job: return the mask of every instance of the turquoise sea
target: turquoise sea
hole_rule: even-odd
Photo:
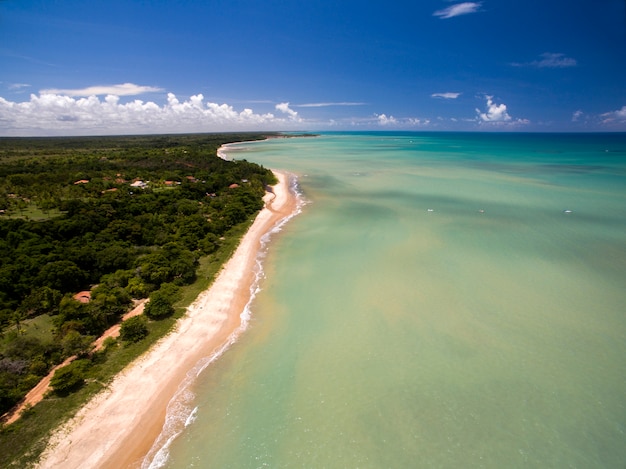
[[[184,417],[187,428],[152,463],[152,467],[181,468],[622,468],[626,467],[626,134],[361,133],[327,133],[316,137],[279,139],[229,146],[227,155],[293,173],[304,203],[300,213],[273,235],[262,256],[264,274],[245,334],[195,380],[191,410]]]

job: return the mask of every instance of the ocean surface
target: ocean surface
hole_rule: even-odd
[[[228,146],[227,155],[293,173],[304,202],[300,213],[273,234],[261,257],[263,272],[244,335],[203,371],[188,390],[189,401],[180,416],[185,428],[144,467],[189,468],[626,468],[626,134],[363,133],[328,133],[316,137],[279,139]]]

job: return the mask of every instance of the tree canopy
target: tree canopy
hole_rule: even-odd
[[[217,253],[232,228],[249,220],[261,207],[265,187],[277,181],[271,171],[248,161],[225,161],[217,156],[217,149],[225,143],[264,138],[261,134],[202,134],[119,137],[31,138],[0,138],[0,253],[0,377],[0,415],[14,405],[40,376],[68,355],[87,352],[89,341],[119,320],[134,298],[151,297],[146,314],[157,319],[171,314],[174,288],[194,282],[200,257]],[[50,316],[53,329],[49,338],[25,335],[22,325],[43,315]]]

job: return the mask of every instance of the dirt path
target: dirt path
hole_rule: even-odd
[[[8,425],[19,419],[23,411],[28,407],[32,407],[41,401],[44,397],[49,388],[50,381],[57,370],[69,364],[78,357],[75,355],[68,358],[63,362],[55,367],[33,388],[29,391],[22,402],[13,410],[6,414],[6,419],[3,425]],[[102,349],[105,340],[110,337],[115,338],[120,335],[120,330],[121,322],[106,330],[93,344],[93,352],[98,351]],[[147,299],[136,300],[134,308],[122,317],[122,322],[129,318],[143,313]]]

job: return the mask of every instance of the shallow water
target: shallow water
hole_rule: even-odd
[[[344,133],[231,146],[227,154],[296,174],[308,205],[274,237],[264,262],[265,278],[254,303],[249,328],[236,344],[202,374],[194,387],[196,409],[188,427],[172,446],[167,468],[348,467],[624,467],[626,456],[626,135]]]

